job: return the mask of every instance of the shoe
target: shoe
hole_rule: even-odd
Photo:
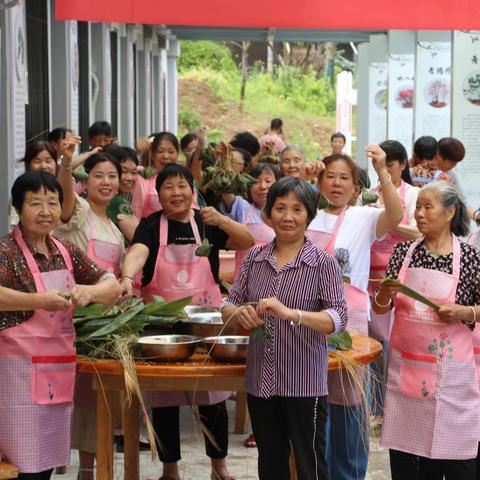
[[[246,448],[256,448],[257,446],[253,433],[246,438],[243,444]]]
[[[163,475],[158,479],[161,480],[177,480],[175,479],[177,478],[173,477],[167,475]]]
[[[211,476],[211,480],[236,480],[234,476],[228,475],[229,474],[223,476],[216,472],[217,471],[212,471]],[[165,479],[168,480],[170,479]]]
[[[119,453],[124,453],[124,436],[122,435],[117,435],[114,437],[116,446],[116,451]],[[149,442],[145,442],[139,441],[138,448],[139,451],[148,451],[150,450],[150,446]]]

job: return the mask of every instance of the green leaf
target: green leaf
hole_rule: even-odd
[[[328,345],[332,346],[340,350],[348,350],[352,348],[352,340],[351,335],[346,331],[342,332],[328,335],[327,339]]]
[[[437,310],[441,307],[422,295],[403,284],[397,280],[386,277],[381,281],[384,282],[392,281],[400,286],[400,291],[405,295],[436,310]]]
[[[102,304],[97,303],[95,304],[91,304],[85,307],[77,307],[74,313],[74,318],[84,317],[91,316],[101,316],[108,310],[106,306]]]
[[[252,330],[252,335],[253,339],[257,342],[261,342],[270,337],[270,335],[266,330],[265,326],[258,326]]]
[[[212,246],[209,241],[208,238],[205,238],[202,243],[202,245],[195,250],[195,255],[201,257],[207,257],[211,254]]]
[[[362,205],[366,205],[372,203],[376,203],[378,199],[378,195],[370,193],[367,189],[363,189],[365,190],[362,190]]]
[[[318,203],[318,209],[322,209],[331,208],[335,207],[335,205],[327,199],[324,195],[320,195]]]
[[[158,316],[165,315],[171,315],[175,314],[180,315],[185,307],[191,303],[193,297],[189,296],[173,301],[169,302],[153,303],[147,305],[143,308],[141,313]]]
[[[140,304],[119,315],[108,324],[92,333],[90,336],[90,338],[98,337],[110,334],[114,332],[126,323],[143,310],[143,304]]]

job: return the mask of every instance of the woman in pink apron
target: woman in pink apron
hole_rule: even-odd
[[[84,306],[92,302],[110,303],[118,298],[121,289],[113,277],[101,282],[105,272],[69,242],[62,242],[49,235],[61,217],[62,188],[53,175],[43,172],[27,172],[17,179],[12,188],[12,202],[20,217],[20,222],[13,232],[0,240],[0,284],[18,291],[29,292],[32,297],[17,306],[13,312],[1,312],[0,333],[0,376],[2,383],[0,390],[0,449],[12,463],[19,467],[21,479],[37,478],[48,479],[56,466],[68,465],[70,457],[70,435],[76,365],[75,334],[72,319],[74,304]],[[59,296],[58,292],[70,293],[71,302]],[[81,285],[89,282],[96,286]]]
[[[137,181],[133,194],[132,203],[132,207],[135,213],[138,218],[147,217],[153,213],[162,209],[158,196],[156,185],[156,179],[159,173],[161,173],[167,165],[177,162],[180,149],[178,140],[176,136],[169,132],[161,132],[153,136],[151,143],[151,150],[147,153],[151,155],[152,166],[156,169],[156,174],[147,179],[140,177]],[[198,207],[197,193],[195,189],[194,196],[194,206]]]
[[[218,251],[223,248],[246,249],[253,245],[253,239],[247,227],[224,216],[210,206],[201,210],[192,210],[193,190],[193,177],[190,171],[183,166],[174,164],[168,166],[158,175],[156,184],[163,209],[141,220],[122,268],[122,286],[126,293],[131,292],[134,276],[143,269],[142,295],[148,302],[154,294],[170,300],[192,295],[194,304],[220,308],[221,296],[218,281]],[[230,479],[225,462],[228,446],[228,419],[224,400],[229,396],[229,392],[170,392],[154,392],[149,396],[152,409],[154,426],[162,446],[159,450],[163,466],[163,480],[176,480],[180,479],[177,463],[180,458],[180,444],[178,418],[179,405],[198,404],[202,420],[215,437],[220,448],[220,452],[206,439],[207,454],[211,459],[214,478]],[[210,257],[195,255],[205,237],[213,245]]]
[[[382,313],[395,306],[395,318],[391,333],[387,385],[381,443],[390,450],[390,460],[393,479],[425,479],[436,478],[476,480],[476,460],[480,428],[480,392],[474,360],[474,343],[471,329],[480,313],[480,291],[479,287],[480,261],[476,249],[459,241],[457,237],[467,235],[469,223],[466,208],[454,186],[447,182],[436,181],[424,186],[418,197],[415,215],[418,227],[424,238],[396,245],[387,270],[388,277],[395,278],[441,306],[437,311],[400,293],[394,281],[383,285],[373,301],[375,310]]]
[[[384,210],[348,205],[357,183],[357,167],[351,158],[345,155],[333,155],[324,159],[325,169],[320,176],[319,185],[320,192],[332,203],[332,207],[319,211],[306,232],[307,237],[318,246],[332,255],[337,259],[346,282],[345,293],[349,314],[347,330],[368,335],[368,277],[370,269],[370,249],[373,242],[384,235],[398,224],[403,214],[400,200],[393,186],[385,164],[385,153],[376,145],[368,145],[366,149],[367,155],[372,158],[373,165],[379,177],[385,205]],[[329,422],[327,432],[327,462],[331,478],[342,480],[363,479],[366,473],[368,457],[368,437],[364,434],[366,430],[366,420],[359,405],[361,399],[359,391],[352,386],[352,382],[348,376],[332,372],[329,376]]]
[[[264,245],[270,242],[274,237],[274,230],[263,221],[261,212],[265,205],[269,189],[279,177],[279,170],[274,166],[267,163],[259,163],[252,168],[249,173],[253,178],[257,179],[256,183],[251,187],[249,194],[249,201],[233,194],[224,194],[222,197],[221,211],[236,221],[247,226],[255,240],[255,246]],[[235,255],[235,264],[234,281],[238,278],[242,262],[249,250],[237,251]]]
[[[123,236],[107,214],[107,208],[111,200],[117,195],[122,171],[117,159],[105,152],[100,152],[91,156],[85,161],[84,168],[88,175],[86,182],[87,191],[86,200],[73,193],[71,177],[71,155],[65,153],[59,169],[59,179],[64,191],[64,201],[62,207],[62,222],[56,230],[56,234],[73,242],[101,268],[118,276],[120,269],[120,264],[125,250]],[[87,375],[78,377],[76,385],[72,445],[80,450],[80,480],[92,480],[95,449],[95,394],[91,388],[91,383]]]

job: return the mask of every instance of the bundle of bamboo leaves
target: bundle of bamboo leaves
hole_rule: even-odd
[[[115,346],[119,338],[125,337],[136,336],[148,325],[152,325],[166,327],[171,326],[180,319],[185,318],[184,307],[191,303],[192,297],[187,297],[167,303],[162,297],[154,297],[153,302],[149,304],[145,304],[142,299],[135,296],[128,296],[115,305],[108,308],[100,304],[92,304],[86,307],[79,308],[75,311],[73,320],[76,331],[76,344],[78,353],[89,357],[100,358],[114,358]]]

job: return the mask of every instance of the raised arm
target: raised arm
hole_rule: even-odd
[[[73,160],[73,156],[77,146],[81,141],[80,137],[72,137],[62,142],[62,155],[58,172],[58,180],[63,190],[63,198],[61,219],[65,222],[68,222],[72,216],[75,204],[75,195],[73,189],[72,164]]]

